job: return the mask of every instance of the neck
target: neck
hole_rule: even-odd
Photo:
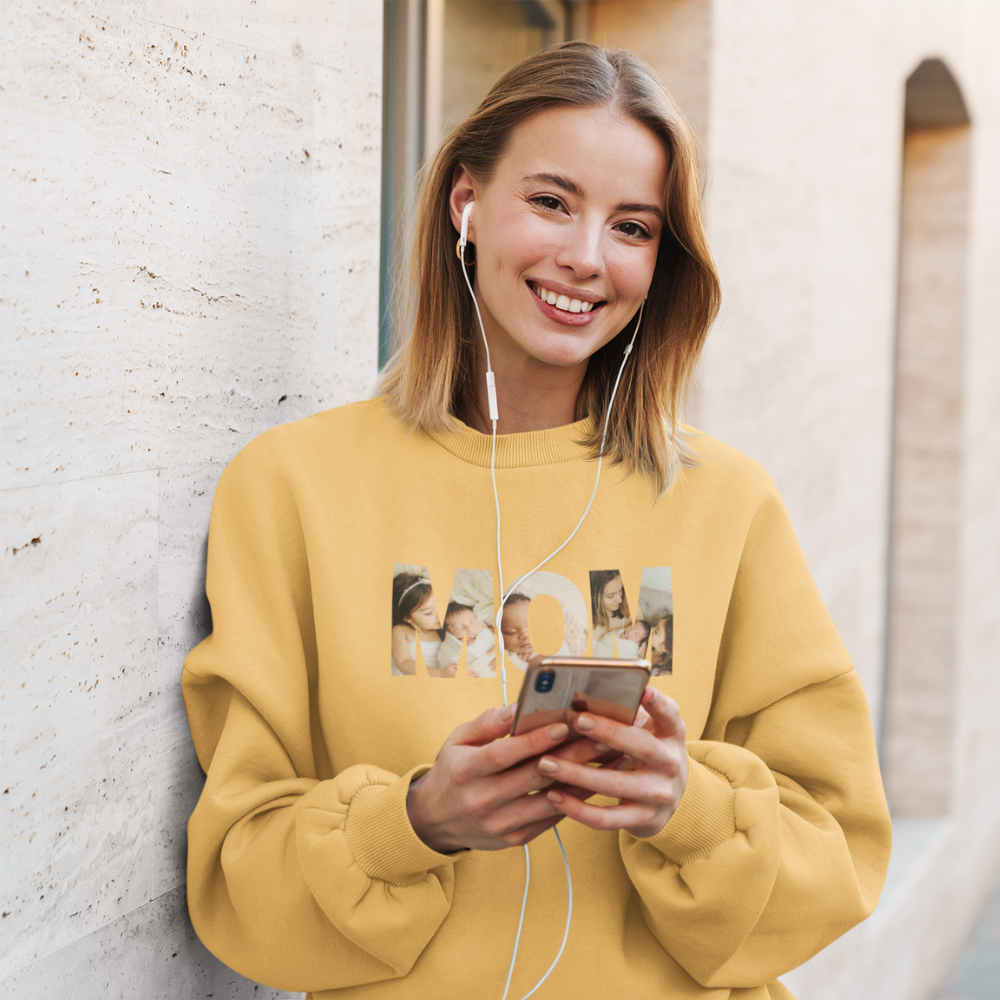
[[[498,415],[497,434],[520,433],[561,427],[578,420],[577,403],[587,367],[587,361],[570,367],[540,366],[523,357],[518,359],[503,357],[494,349],[491,360],[496,382]],[[463,414],[464,422],[484,433],[491,433],[485,375],[486,369],[485,353],[480,344],[476,357],[474,381],[474,412]]]

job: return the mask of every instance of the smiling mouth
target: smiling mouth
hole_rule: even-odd
[[[528,282],[528,286],[539,299],[547,304],[567,313],[587,313],[597,306],[604,305],[603,301],[596,303],[558,294],[532,282]]]

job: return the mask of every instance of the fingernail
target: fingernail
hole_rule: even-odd
[[[563,800],[563,796],[559,793],[555,791],[549,791],[546,796],[548,800],[554,803],[561,803]]]
[[[554,774],[558,770],[558,766],[554,760],[547,758],[542,758],[538,764],[538,769],[542,772],[548,774]]]
[[[590,731],[594,729],[596,724],[593,718],[587,715],[580,715],[576,722],[576,729],[583,731]]]
[[[594,748],[597,752],[601,753],[605,753],[611,750],[611,747],[601,742],[594,742]]]
[[[568,734],[569,730],[567,725],[563,723],[559,723],[552,726],[547,730],[547,734],[552,741],[557,741],[564,739]]]
[[[516,711],[517,706],[516,703],[507,706],[502,709],[501,715],[501,719],[505,721],[513,717]]]

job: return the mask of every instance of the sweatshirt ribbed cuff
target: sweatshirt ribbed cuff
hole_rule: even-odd
[[[729,780],[689,756],[688,780],[682,797],[674,813],[663,829],[653,837],[642,839],[654,846],[669,860],[681,866],[711,854],[715,847],[735,835],[735,794]]]
[[[360,868],[371,878],[395,884],[405,884],[422,878],[429,870],[454,862],[459,855],[442,855],[423,843],[412,828],[406,808],[407,794],[411,781],[429,769],[429,765],[421,765],[388,785],[369,785],[359,790],[350,801],[345,828],[345,835],[349,846]]]

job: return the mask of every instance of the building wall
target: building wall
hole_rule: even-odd
[[[877,724],[882,718],[887,563],[904,82],[924,57],[939,56],[961,85],[972,119],[971,237],[968,252],[959,552],[957,562],[956,718],[948,755],[953,785],[952,810],[942,819],[894,818],[896,844],[889,884],[874,917],[786,980],[803,1000],[867,996],[921,997],[930,995],[1000,867],[1000,782],[995,775],[1000,635],[1000,453],[997,438],[1000,326],[995,275],[1000,272],[1000,202],[989,180],[1000,166],[1000,74],[991,56],[1000,40],[1000,10],[993,3],[899,2],[748,3],[715,0],[709,118],[710,184],[708,202],[710,237],[722,273],[725,304],[703,360],[699,418],[703,426],[763,462],[783,492],[816,579],[863,677]]]
[[[370,393],[375,380],[380,161],[382,6],[365,0],[299,0],[193,3],[176,0],[107,0],[103,3],[7,1],[0,9],[0,621],[0,757],[3,761],[0,886],[0,994],[28,996],[278,996],[241,979],[208,954],[189,930],[184,903],[185,823],[202,785],[180,700],[179,677],[184,655],[211,627],[202,588],[208,513],[218,473],[246,441],[267,427]]]
[[[179,700],[178,677],[184,654],[210,627],[202,580],[208,510],[219,471],[245,441],[267,427],[371,392],[376,360],[382,5],[374,0],[108,0],[104,3],[8,1],[0,13],[0,654],[1,830],[8,862],[0,872],[0,992],[19,995],[268,996],[219,964],[195,941],[183,911],[184,824],[201,786]],[[785,979],[803,1000],[867,996],[923,998],[931,992],[1000,866],[1000,730],[993,717],[1000,702],[1000,328],[1000,195],[990,183],[1000,167],[1000,8],[990,0],[595,1],[586,12],[592,40],[630,46],[657,65],[698,127],[707,149],[708,222],[726,299],[701,365],[695,422],[764,463],[782,490],[814,574],[865,682],[877,724],[882,713],[904,79],[927,55],[944,59],[961,85],[973,121],[957,597],[957,658],[950,814],[931,820],[897,817],[891,877],[875,916]]]
[[[957,78],[970,111],[972,150],[960,482],[940,485],[959,489],[960,525],[954,584],[938,583],[955,591],[957,645],[952,736],[941,752],[951,783],[949,812],[940,818],[894,817],[895,849],[886,890],[874,917],[785,979],[803,1000],[854,997],[929,997],[1000,867],[1000,782],[994,774],[1000,746],[993,717],[1000,702],[1000,398],[1000,313],[995,275],[1000,272],[1000,200],[988,180],[1000,169],[1000,74],[993,56],[1000,41],[1000,8],[988,2],[826,0],[619,2],[591,3],[591,41],[632,48],[656,66],[699,131],[707,152],[707,214],[710,240],[722,276],[724,303],[703,355],[692,415],[695,423],[762,462],[780,487],[818,584],[865,683],[877,729],[883,716],[903,122],[905,79],[925,57],[941,57]],[[961,348],[962,330],[955,330],[954,351]]]

